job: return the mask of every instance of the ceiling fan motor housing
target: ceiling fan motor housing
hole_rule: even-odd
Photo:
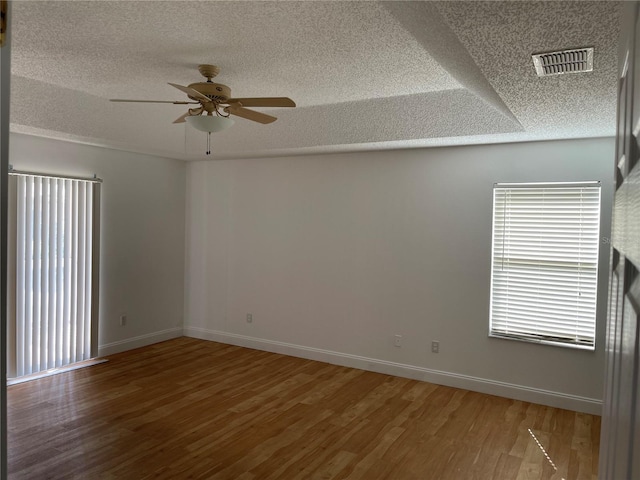
[[[188,87],[206,96],[217,103],[223,103],[231,97],[231,91],[229,87],[222,84],[211,82],[199,82],[188,85]],[[192,100],[199,101],[199,99],[189,96]]]

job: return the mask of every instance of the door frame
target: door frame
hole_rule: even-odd
[[[7,265],[7,196],[9,159],[9,134],[10,80],[11,76],[10,59],[10,3],[6,0],[0,0],[0,265]],[[5,268],[0,268],[0,389],[0,479],[7,479],[7,415],[6,354],[7,284],[7,272]]]

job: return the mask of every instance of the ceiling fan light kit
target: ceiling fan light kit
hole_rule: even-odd
[[[199,115],[197,116],[187,116],[185,119],[189,125],[197,130],[208,133],[218,132],[226,129],[230,127],[235,123],[233,119],[227,117],[217,116],[218,115],[206,116]]]
[[[228,86],[216,83],[210,80],[219,73],[219,68],[214,65],[203,64],[198,67],[199,72],[206,78],[206,82],[193,83],[186,87],[181,85],[170,83],[168,84],[187,94],[191,102],[177,101],[130,100],[116,99],[110,99],[115,102],[164,103],[182,104],[199,103],[200,107],[190,109],[172,123],[181,123],[186,122],[194,128],[208,134],[207,147],[207,154],[210,154],[210,134],[224,130],[233,125],[235,121],[228,117],[233,115],[263,124],[273,123],[278,118],[244,107],[296,107],[295,102],[287,97],[231,98],[231,90]]]

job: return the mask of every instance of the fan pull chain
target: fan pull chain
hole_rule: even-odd
[[[206,155],[210,155],[211,153],[211,132],[208,132],[207,139],[207,148]]]

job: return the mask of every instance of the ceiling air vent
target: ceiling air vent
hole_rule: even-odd
[[[594,48],[584,48],[537,54],[532,55],[533,60],[537,75],[541,77],[546,76],[571,73],[589,72],[593,70],[593,58]]]

